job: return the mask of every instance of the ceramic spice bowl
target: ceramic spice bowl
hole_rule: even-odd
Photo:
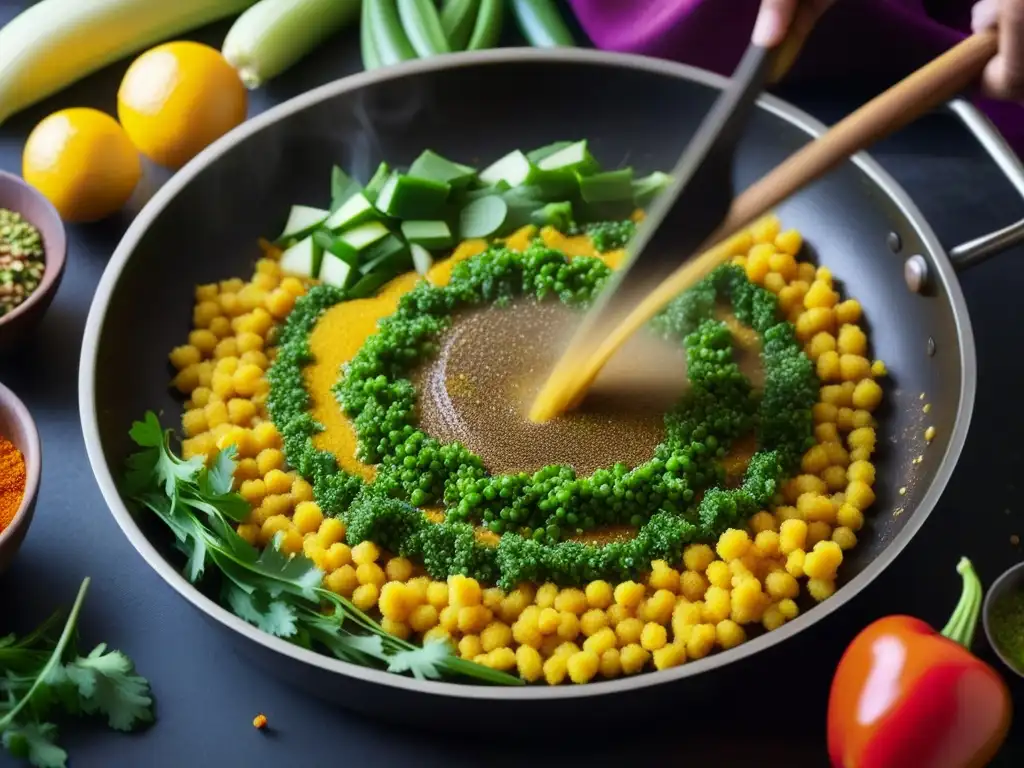
[[[20,546],[32,520],[41,474],[41,449],[39,436],[34,422],[26,407],[17,396],[0,383],[0,436],[11,442],[22,454],[25,466],[25,485],[20,504],[9,524],[0,531],[0,574],[9,566]]]
[[[988,642],[1000,659],[1007,667],[1018,675],[1024,677],[1024,561],[1004,572],[989,588],[984,602],[982,616],[984,629]]]
[[[66,235],[60,216],[48,200],[18,176],[0,171],[0,208],[16,212],[41,233],[44,251],[44,270],[41,282],[27,299],[10,312],[0,317],[0,352],[11,349],[26,337],[31,329],[42,319],[56,292],[64,271],[66,256]]]

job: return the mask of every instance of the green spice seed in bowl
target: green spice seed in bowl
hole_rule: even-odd
[[[985,601],[983,613],[984,628],[990,644],[1004,664],[1019,675],[1024,676],[1024,563],[1020,563],[1004,573],[991,587]]]
[[[65,264],[66,236],[60,217],[48,200],[18,176],[0,171],[0,353],[25,340],[34,326],[40,321],[58,288]]]

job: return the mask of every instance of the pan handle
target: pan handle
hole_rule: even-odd
[[[948,107],[974,136],[1018,192],[1024,199],[1024,165],[989,119],[976,107],[966,99],[959,98],[949,102]],[[979,263],[995,255],[1024,242],[1024,218],[1003,228],[958,245],[949,251],[949,257],[955,269],[961,270]]]

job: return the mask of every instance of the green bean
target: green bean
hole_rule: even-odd
[[[368,71],[381,66],[380,58],[376,46],[372,25],[369,2],[364,2],[361,9],[360,22],[360,39],[361,53],[364,69]]]
[[[468,43],[477,17],[480,0],[444,0],[440,16],[441,23],[452,50],[464,50]]]
[[[495,47],[499,43],[504,17],[504,0],[481,0],[480,7],[468,45],[466,50],[481,50]]]
[[[387,66],[416,58],[416,53],[405,34],[399,16],[395,0],[364,0],[367,5],[371,31],[381,66]]]
[[[397,0],[398,13],[405,32],[415,51],[421,58],[450,52],[450,47],[433,0]]]
[[[575,45],[573,37],[561,14],[553,0],[509,0],[521,31],[532,47],[571,47]]]

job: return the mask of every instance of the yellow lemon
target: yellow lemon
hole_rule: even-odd
[[[139,56],[128,68],[118,91],[118,116],[130,139],[142,153],[157,163],[172,168],[180,167],[213,141],[243,121],[246,115],[247,93],[237,73],[216,49],[196,42],[178,41],[157,46]]]
[[[43,119],[33,130],[27,139],[22,158],[24,179],[47,197],[67,222],[95,221],[111,214],[121,208],[130,196],[141,176],[141,166],[138,153],[119,124],[110,116],[95,109],[73,108],[59,111]]]

